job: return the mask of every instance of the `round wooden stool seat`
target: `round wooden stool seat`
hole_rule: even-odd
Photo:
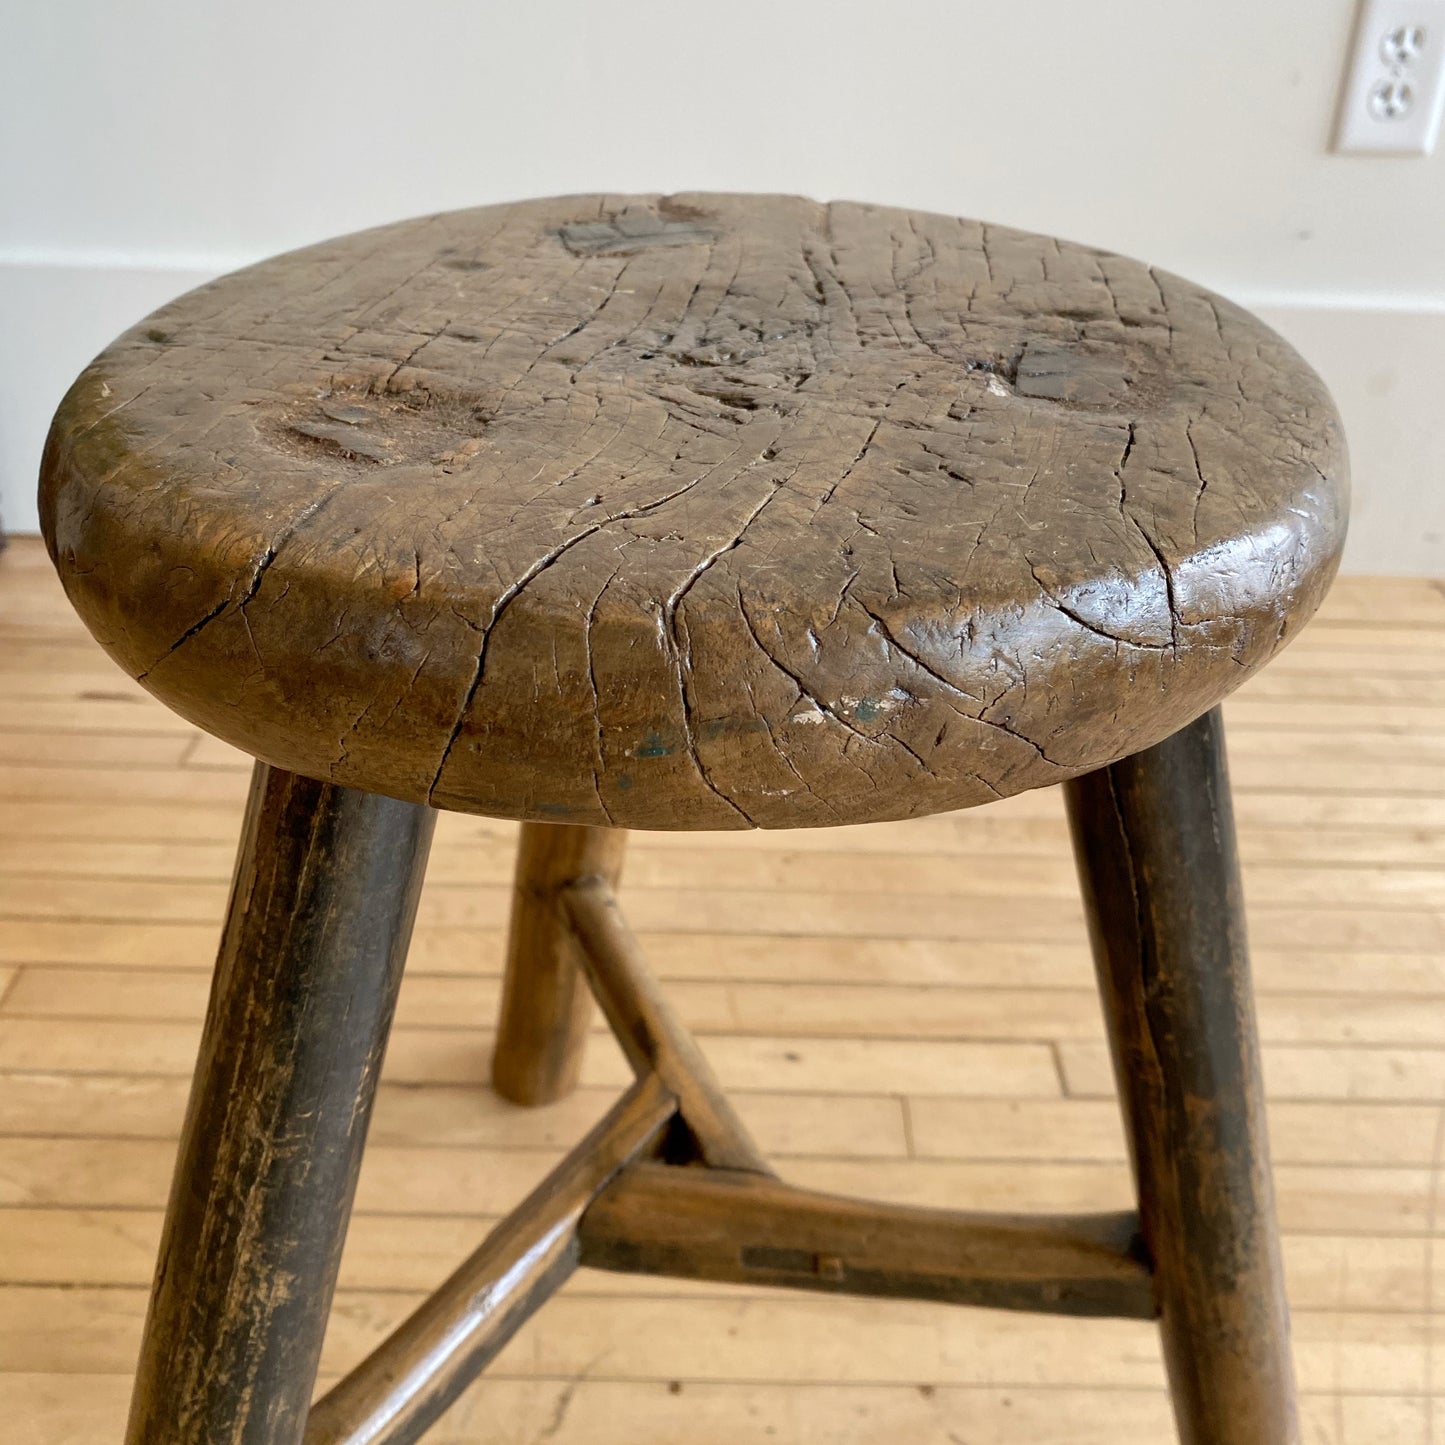
[[[423,218],[315,246],[215,281],[164,308],[120,338],[83,373],[56,416],[43,468],[43,525],[73,603],[114,659],[169,705],[205,729],[288,771],[437,806],[521,818],[645,828],[787,827],[906,817],[970,805],[1089,771],[1158,742],[1218,702],[1309,618],[1333,574],[1342,540],[1347,466],[1335,413],[1321,382],[1281,339],[1241,309],[1177,277],[1086,247],[940,215],[784,197],[559,198]]]

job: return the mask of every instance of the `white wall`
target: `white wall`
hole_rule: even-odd
[[[1353,21],[1353,0],[1064,0],[728,0],[532,0],[525,5],[453,0],[252,0],[241,6],[216,0],[59,0],[10,9],[0,69],[0,506],[12,529],[33,528],[32,477],[49,410],[72,374],[118,329],[175,291],[237,263],[330,234],[418,212],[527,195],[597,189],[762,189],[850,197],[984,216],[1143,255],[1259,308],[1315,362],[1337,393],[1351,435],[1359,500],[1348,563],[1358,570],[1445,571],[1445,426],[1434,396],[1445,370],[1445,152],[1425,161],[1335,157],[1326,150]]]

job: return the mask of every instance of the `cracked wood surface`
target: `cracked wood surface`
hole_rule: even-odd
[[[1082,773],[1154,744],[1214,704],[1272,655],[1313,612],[1332,576],[1343,538],[1347,468],[1339,424],[1323,384],[1279,337],[1239,308],[1184,280],[1112,254],[972,221],[864,205],[702,194],[550,199],[427,217],[324,243],[220,279],[167,306],[118,339],[80,377],[56,415],[42,470],[42,523],[71,599],[111,656],[179,714],[268,762],[308,775],[448,808],[521,818],[647,828],[789,827],[908,817],[971,805]]]

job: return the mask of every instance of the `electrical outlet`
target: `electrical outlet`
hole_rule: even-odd
[[[1433,150],[1445,107],[1445,0],[1366,0],[1362,6],[1339,115],[1335,146],[1337,152],[1387,153],[1426,156]]]

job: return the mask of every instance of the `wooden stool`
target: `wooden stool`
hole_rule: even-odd
[[[1293,350],[1242,310],[1183,280],[1105,252],[932,214],[788,197],[562,198],[434,216],[311,247],[199,288],[130,330],[83,373],[59,409],[43,464],[43,527],[74,606],[116,661],[180,714],[259,759],[151,1304],[128,1438],[132,1445],[366,1445],[415,1440],[576,1266],[1076,1314],[1160,1317],[1181,1437],[1192,1445],[1279,1445],[1296,1440],[1293,1391],[1235,851],[1217,704],[1309,619],[1335,570],[1344,527],[1345,454],[1328,394]],[[772,1174],[649,974],[612,898],[625,830],[817,826],[919,816],[1064,782],[1138,1180],[1139,1214],[1028,1218],[895,1207],[793,1189]],[[575,1081],[591,986],[638,1080],[590,1135],[415,1315],[307,1413],[349,1208],[434,818],[435,807],[524,820],[495,1082],[514,1100],[555,1099]]]

